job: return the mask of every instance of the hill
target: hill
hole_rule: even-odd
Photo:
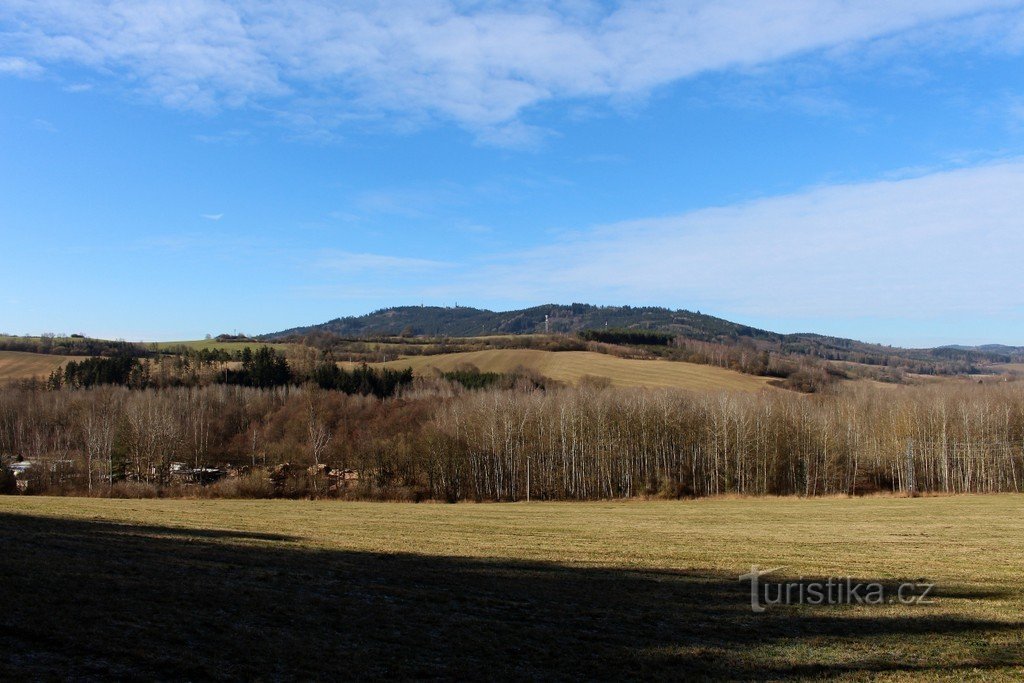
[[[345,336],[383,336],[410,335],[464,337],[510,334],[543,333],[573,333],[584,329],[631,328],[670,331],[697,339],[713,340],[717,338],[742,336],[763,339],[780,340],[781,335],[696,312],[655,307],[603,306],[576,303],[569,305],[548,304],[525,309],[500,312],[468,307],[404,306],[381,309],[365,315],[339,318],[317,325],[293,328],[264,336],[271,339],[322,332]]]
[[[907,372],[926,374],[957,374],[981,372],[986,365],[1024,361],[1024,348],[991,344],[979,347],[953,346],[918,349],[907,349],[812,333],[781,334],[698,312],[657,307],[603,306],[575,303],[570,305],[551,304],[502,312],[466,307],[404,306],[381,309],[365,315],[336,318],[321,324],[294,328],[261,336],[268,341],[294,340],[325,335],[347,338],[412,337],[474,337],[492,335],[522,335],[548,332],[575,334],[585,330],[646,330],[670,333],[678,340],[757,349],[795,358],[803,357],[901,369]]]

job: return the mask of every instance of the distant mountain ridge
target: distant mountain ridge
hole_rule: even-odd
[[[465,337],[508,334],[553,333],[571,333],[586,329],[615,328],[645,329],[672,332],[692,338],[709,339],[739,336],[778,340],[781,335],[696,312],[655,307],[603,306],[576,303],[569,305],[550,304],[523,309],[500,312],[469,307],[403,306],[381,309],[365,315],[337,318],[321,324],[294,328],[266,335],[267,339],[326,332],[343,336],[393,336],[403,334],[434,336]]]
[[[810,355],[821,358],[884,365],[887,357],[926,362],[944,361],[973,362],[1009,362],[1024,354],[1024,348],[993,344],[975,347],[955,345],[926,349],[905,349],[812,333],[782,334],[683,309],[676,310],[660,307],[608,306],[574,303],[569,305],[551,304],[501,312],[469,307],[403,306],[380,309],[364,315],[337,318],[320,324],[294,328],[264,335],[261,339],[272,340],[321,334],[331,334],[346,337],[412,336],[453,337],[542,333],[574,333],[587,329],[618,328],[670,332],[689,340],[731,344],[747,343],[785,353]]]

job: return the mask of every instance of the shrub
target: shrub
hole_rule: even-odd
[[[658,497],[665,499],[677,499],[694,497],[694,492],[690,486],[673,477],[666,477],[661,480],[658,490]]]
[[[275,489],[267,473],[262,471],[258,471],[240,476],[222,479],[202,489],[202,496],[213,498],[262,499],[275,497]]]
[[[0,467],[0,495],[17,493],[17,487],[16,480],[11,470],[5,467]]]
[[[108,498],[133,499],[156,498],[159,496],[159,490],[155,485],[143,482],[126,481],[122,481],[114,484],[109,491]]]

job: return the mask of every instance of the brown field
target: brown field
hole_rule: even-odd
[[[994,364],[990,366],[993,372],[1000,372],[1007,373],[1024,374],[1024,363],[1007,363],[1003,364]]]
[[[30,379],[34,377],[44,379],[55,369],[63,365],[73,357],[14,351],[0,351],[0,382],[5,381]]]
[[[630,387],[679,388],[695,390],[708,389],[726,389],[755,392],[768,387],[768,378],[752,376],[713,366],[671,361],[626,359],[590,351],[546,351],[527,349],[475,351],[427,356],[413,356],[377,365],[398,369],[411,367],[416,374],[427,374],[431,368],[444,372],[454,370],[463,365],[470,364],[485,372],[507,373],[521,366],[558,381],[575,384],[585,377],[607,377],[614,386]]]
[[[0,497],[0,627],[4,632],[0,680],[207,679],[312,680],[343,678],[476,680],[669,679],[1020,680],[1024,673],[1024,588],[1019,578],[1024,550],[1024,499],[1019,494],[920,498],[744,498],[689,501],[439,505],[302,501],[117,500],[78,498]],[[760,615],[751,612],[749,583],[737,579],[755,563],[791,580],[849,576],[890,586],[903,581],[935,583],[930,604],[775,605]]]

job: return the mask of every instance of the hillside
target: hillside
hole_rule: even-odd
[[[470,364],[483,372],[508,373],[522,367],[554,380],[576,385],[585,377],[607,378],[613,386],[705,390],[728,389],[740,391],[759,391],[767,386],[768,378],[752,376],[721,368],[690,363],[656,360],[641,360],[620,358],[604,354],[582,351],[568,351],[558,352],[523,349],[489,350],[403,358],[377,365],[398,369],[411,367],[416,374],[428,374],[432,368],[442,372],[450,372]]]
[[[614,328],[634,328],[671,331],[691,338],[709,340],[739,336],[778,341],[783,336],[700,313],[683,310],[674,311],[660,307],[598,306],[586,304],[559,305],[551,304],[524,309],[501,312],[465,307],[407,306],[382,309],[365,315],[339,318],[317,325],[293,328],[264,336],[270,339],[324,332],[345,336],[393,336],[403,334],[413,335],[463,337],[490,335],[536,333],[569,333],[587,329]],[[545,315],[548,319],[545,330]]]
[[[0,351],[0,382],[12,380],[19,380],[35,378],[45,379],[52,371],[65,364],[71,358],[67,356],[13,351]]]
[[[391,337],[395,336],[466,337],[489,335],[517,335],[543,333],[577,333],[583,330],[621,329],[662,331],[674,334],[679,340],[751,347],[783,355],[897,368],[913,373],[934,374],[975,373],[992,364],[1024,361],[1024,348],[992,344],[978,347],[953,346],[919,349],[906,349],[811,333],[780,334],[698,312],[657,307],[607,306],[574,303],[570,305],[553,304],[502,312],[465,307],[406,306],[381,309],[365,315],[337,318],[321,324],[294,328],[261,336],[268,341],[295,340],[324,335],[351,338]]]

